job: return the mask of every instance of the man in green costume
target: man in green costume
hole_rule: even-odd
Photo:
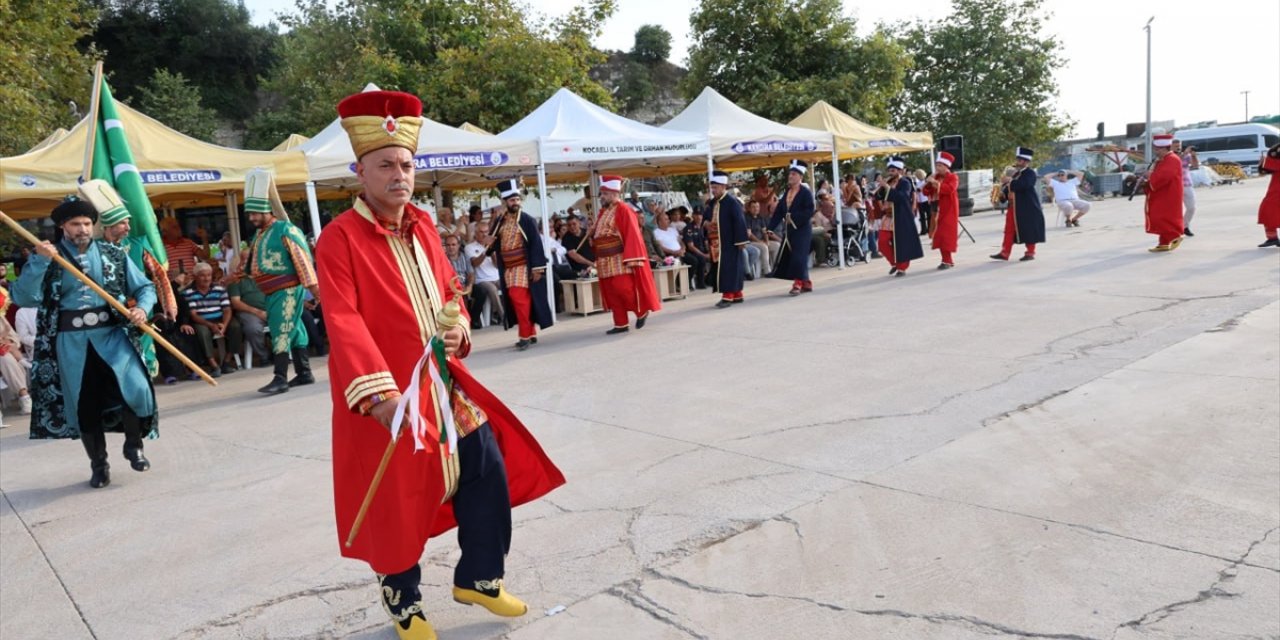
[[[238,277],[251,277],[267,298],[267,324],[275,374],[269,384],[259,389],[261,393],[274,394],[286,392],[292,387],[314,383],[307,352],[308,336],[301,319],[306,289],[319,301],[318,283],[308,242],[301,230],[288,221],[278,200],[272,198],[274,188],[272,174],[256,168],[246,175],[245,210],[251,223],[257,229],[240,267]],[[286,382],[291,355],[296,375]]]

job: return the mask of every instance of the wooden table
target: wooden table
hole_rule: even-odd
[[[590,278],[587,279],[562,280],[561,284],[565,306],[565,311],[569,313],[576,313],[584,316],[603,311],[601,292],[598,278]]]
[[[660,300],[684,299],[688,295],[690,288],[689,265],[678,264],[670,267],[657,267],[653,269],[655,283]]]

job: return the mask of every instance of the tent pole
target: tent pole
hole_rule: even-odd
[[[321,232],[321,221],[319,215],[316,186],[314,180],[305,182],[305,188],[312,230],[312,238],[317,241]]]
[[[588,178],[590,216],[587,221],[589,230],[594,225],[599,211],[599,189],[598,172],[589,166],[589,180]]]
[[[439,212],[443,205],[443,196],[442,189],[438,182],[438,171],[433,171],[433,183],[432,187],[433,195],[433,200],[436,211],[435,214],[438,222]]]
[[[232,237],[233,245],[239,250],[241,240],[241,236],[239,222],[238,209],[234,192],[227,189],[224,193],[228,223],[228,227]]]
[[[547,193],[547,181],[545,165],[542,159],[542,140],[539,138],[539,163],[537,167],[537,173],[541,214],[544,252],[550,245],[550,234],[549,207]],[[554,270],[551,264],[550,256],[548,256],[548,267],[544,273],[548,303],[548,307],[555,316],[554,275]]]
[[[837,230],[838,260],[837,270],[844,270],[846,257],[844,248],[843,223],[842,217],[843,209],[843,193],[841,188],[840,177],[838,151],[835,145],[835,138],[833,134],[832,165],[833,163],[833,196],[837,193],[841,195],[836,199],[836,217],[835,226]]]

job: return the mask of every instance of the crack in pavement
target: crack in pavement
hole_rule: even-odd
[[[1195,597],[1160,607],[1144,614],[1138,618],[1118,625],[1112,635],[1113,640],[1121,630],[1128,628],[1135,629],[1160,622],[1190,606],[1216,599],[1230,599],[1241,597],[1241,593],[1228,591],[1221,586],[1234,580],[1237,574],[1236,570],[1241,566],[1250,566],[1245,561],[1258,545],[1262,544],[1274,533],[1280,530],[1278,526],[1269,530],[1259,539],[1252,542],[1246,550],[1239,558],[1234,560],[1226,567],[1218,572],[1217,580],[1207,588],[1197,593]]]
[[[941,625],[957,625],[987,633],[993,632],[1024,638],[1042,638],[1052,640],[1101,640],[1093,637],[1066,633],[1049,633],[1028,631],[966,615],[941,613],[915,613],[893,609],[859,609],[823,601],[808,597],[758,592],[745,592],[700,585],[676,576],[650,569],[645,571],[648,577],[665,581],[690,590],[717,595],[729,595],[757,599],[775,599],[799,602],[834,611],[852,613],[868,616],[885,616],[919,620]]]
[[[711,638],[681,623],[677,618],[678,614],[664,607],[639,591],[640,583],[639,579],[634,579],[610,588],[605,593],[621,600],[634,608],[647,614],[654,619],[662,623],[698,640],[709,640]]]
[[[179,638],[191,638],[195,639],[205,637],[209,629],[216,629],[236,627],[253,618],[267,609],[276,605],[301,598],[310,597],[318,597],[324,594],[362,589],[369,589],[373,583],[368,578],[334,585],[312,588],[275,597],[263,602],[252,605],[239,611],[228,614],[219,619],[202,623],[198,626],[181,632],[174,637]]]
[[[8,505],[11,511],[23,527],[29,538],[36,547],[45,563],[57,581],[60,588],[74,609],[91,638],[97,640],[98,636],[87,620],[84,613],[79,604],[71,595],[67,586],[60,573],[53,564],[43,546],[28,524],[14,505],[5,491],[0,488],[0,494]]]

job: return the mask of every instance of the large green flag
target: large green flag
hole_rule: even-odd
[[[167,268],[167,257],[159,232],[156,216],[144,188],[143,181],[126,138],[125,131],[115,103],[105,78],[103,77],[95,126],[96,134],[91,167],[91,178],[104,180],[113,186],[130,212],[131,222],[130,236],[131,254],[139,267],[143,267],[140,255],[132,255],[140,249],[150,253],[156,261]]]

